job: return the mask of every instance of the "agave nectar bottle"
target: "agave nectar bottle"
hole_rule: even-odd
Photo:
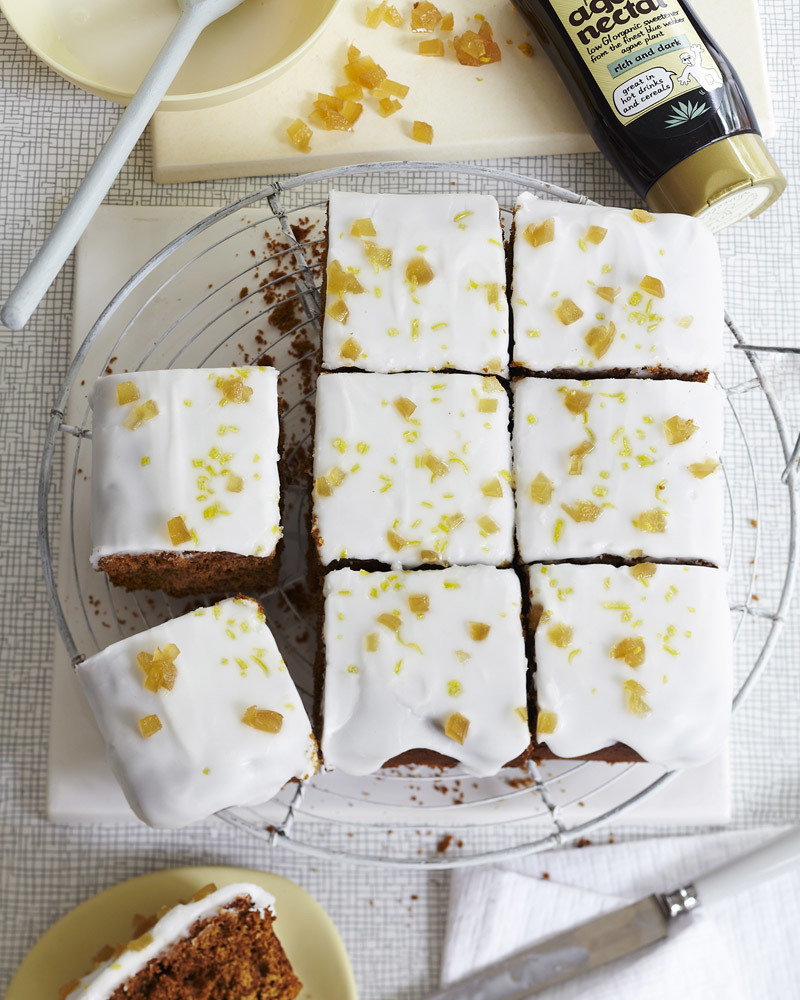
[[[511,0],[533,27],[579,108],[590,133],[599,148],[654,211],[672,211],[700,217],[714,232],[764,210],[780,196],[787,183],[764,145],[754,115],[736,73],[689,6],[681,0]]]

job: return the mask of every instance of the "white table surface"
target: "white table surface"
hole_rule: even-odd
[[[444,873],[367,870],[297,856],[246,840],[218,821],[179,832],[154,832],[142,827],[54,826],[44,820],[49,693],[54,637],[36,549],[36,476],[48,411],[69,360],[72,265],[66,266],[26,333],[0,331],[0,603],[0,993],[27,950],[53,921],[96,891],[129,877],[160,868],[193,863],[235,864],[268,868],[298,881],[321,901],[339,927],[349,950],[363,1000],[421,1000],[437,981],[449,877]],[[4,299],[118,117],[120,109],[74,89],[31,56],[0,17],[0,301]],[[800,283],[794,272],[800,262],[800,213],[796,185],[800,163],[800,67],[794,52],[795,0],[762,0],[764,28],[774,91],[777,134],[770,146],[791,182],[787,195],[766,215],[721,236],[729,310],[754,342],[799,343]],[[733,825],[742,828],[797,821],[800,813],[800,623],[796,612],[789,619],[770,670],[734,723],[732,755]],[[218,204],[242,196],[260,182],[250,179],[158,187],[152,184],[148,138],[141,140],[108,198],[110,204]],[[779,458],[763,414],[755,413],[755,447],[764,505],[759,513],[765,556],[757,590],[764,607],[773,606],[779,589],[769,568],[782,564],[787,528],[785,497],[779,484]],[[544,177],[610,203],[631,203],[630,193],[597,154],[497,161],[495,165]],[[791,427],[800,428],[800,368],[769,363],[775,369]],[[634,827],[626,836],[656,832]],[[592,838],[598,842],[614,834],[610,829]]]

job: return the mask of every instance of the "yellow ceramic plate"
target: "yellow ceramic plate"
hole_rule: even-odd
[[[0,0],[0,8],[28,47],[59,74],[89,92],[123,104],[131,98],[177,20],[179,11],[177,0]],[[161,110],[209,107],[247,94],[279,74],[312,45],[340,0],[250,0],[215,23],[202,33],[162,103]]]
[[[181,868],[148,874],[119,884],[86,901],[70,912],[49,929],[26,957],[9,987],[5,1000],[55,1000],[60,986],[81,975],[91,967],[91,958],[104,944],[129,939],[133,914],[152,914],[161,906],[189,898],[210,881],[220,886],[243,881],[256,883],[272,894],[276,901],[276,931],[298,978],[305,984],[298,1000],[357,1000],[357,993],[347,953],[334,925],[320,905],[301,887],[279,875],[234,867],[210,866]]]

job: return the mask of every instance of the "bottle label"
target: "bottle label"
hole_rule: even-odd
[[[657,106],[672,102],[671,108],[664,108],[663,129],[691,125],[693,118],[699,124],[712,107],[714,91],[721,91],[725,85],[719,69],[677,0],[566,0],[550,0],[553,8],[615,115],[622,124],[629,124]],[[704,93],[690,97],[685,96],[699,90]]]

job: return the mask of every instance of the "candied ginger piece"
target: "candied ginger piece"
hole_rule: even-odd
[[[237,474],[229,471],[227,475],[226,484],[226,489],[228,492],[239,493],[243,491],[244,483],[243,478]]]
[[[427,144],[431,144],[434,136],[433,128],[429,123],[414,120],[412,127],[412,139],[419,142]]]
[[[320,477],[315,480],[314,489],[318,496],[325,497],[332,496],[333,491],[330,483],[326,477]]]
[[[349,99],[344,101],[341,111],[341,115],[349,122],[352,127],[361,115],[363,111],[363,106],[359,103]]]
[[[385,118],[390,116],[398,111],[402,109],[402,105],[398,100],[388,97],[384,97],[379,100],[378,105],[378,109],[381,116]]]
[[[425,594],[410,594],[408,597],[408,602],[410,610],[416,614],[424,614],[428,612],[430,608],[429,596]]]
[[[326,314],[330,316],[334,321],[344,324],[349,316],[349,309],[343,300],[340,299],[335,301],[326,308]]]
[[[434,274],[430,265],[425,258],[421,256],[417,256],[410,259],[407,264],[405,274],[406,279],[412,287],[412,289],[429,284],[433,280]]]
[[[310,141],[313,134],[312,129],[298,117],[287,127],[286,132],[291,144],[304,153],[311,152]]]
[[[244,376],[236,375],[225,378],[219,377],[216,382],[216,387],[222,392],[222,399],[219,405],[224,405],[228,403],[245,403],[249,402],[253,395],[253,389],[245,384]]]
[[[579,500],[571,504],[562,504],[561,507],[575,522],[595,522],[603,512],[603,508],[590,501],[583,501]]]
[[[527,226],[523,232],[524,239],[534,248],[544,245],[554,240],[554,218],[549,218],[539,223],[532,223]]]
[[[710,475],[720,467],[720,463],[711,458],[706,458],[703,462],[691,463],[686,467],[692,476],[698,479],[703,479]]]
[[[627,665],[633,668],[637,668],[643,664],[645,659],[645,643],[643,637],[626,637],[615,644],[611,649],[609,654],[611,658],[623,659]]]
[[[485,399],[480,399],[478,403],[478,411],[484,413],[493,413],[497,411],[497,400]]]
[[[431,473],[431,481],[437,477],[442,477],[448,474],[450,470],[447,464],[429,452],[422,459],[422,463]]]
[[[677,322],[680,327],[684,329],[688,329],[692,324],[694,316],[690,315],[685,315],[679,318]]]
[[[631,522],[638,530],[649,533],[662,533],[666,530],[667,520],[667,516],[666,512],[660,509],[652,509],[641,512],[638,517]]]
[[[191,902],[198,902],[217,891],[217,884],[210,882],[197,891],[192,897]]]
[[[643,209],[636,208],[631,211],[631,216],[635,222],[645,224],[655,221],[655,216]]]
[[[699,428],[691,418],[683,419],[676,415],[663,422],[663,431],[669,445],[673,445],[687,441]]]
[[[141,951],[153,943],[153,937],[151,933],[145,932],[138,937],[128,942],[125,950],[136,951]]]
[[[366,634],[365,639],[365,647],[367,652],[375,652],[379,649],[380,639],[379,634],[374,632]]]
[[[528,711],[527,706],[519,706],[514,709],[516,713],[524,722],[528,722]]]
[[[379,88],[376,88],[376,93],[383,96],[394,97],[404,99],[407,95],[409,91],[409,86],[397,82],[386,78],[380,85]]]
[[[599,325],[591,328],[584,337],[584,341],[597,359],[601,359],[608,351],[615,338],[616,332],[616,327],[613,322],[609,322],[608,325]]]
[[[442,14],[435,5],[427,0],[419,0],[419,2],[415,2],[412,9],[411,18],[411,30],[414,32],[432,32],[442,20]]]
[[[373,237],[377,235],[372,218],[355,219],[351,226],[350,235],[354,237]]]
[[[483,515],[477,519],[477,523],[482,533],[488,534],[492,534],[499,531],[499,527],[493,519],[487,515]]]
[[[336,96],[343,99],[347,99],[355,101],[360,101],[363,97],[363,88],[357,83],[349,82],[335,88],[335,92]],[[375,235],[373,233],[365,235]]]
[[[168,520],[167,527],[171,542],[175,546],[191,541],[192,537],[182,516],[176,516]]]
[[[117,388],[117,400],[119,405],[125,405],[139,399],[140,395],[137,386],[131,381],[118,383]]]
[[[328,106],[315,107],[309,116],[309,120],[318,127],[324,130],[353,131],[352,124],[340,111]]]
[[[494,497],[501,498],[503,495],[502,485],[497,477],[488,480],[482,484],[481,489],[482,494],[487,497]]]
[[[445,49],[443,41],[437,38],[420,41],[418,47],[418,54],[423,56],[438,57],[444,56]]]
[[[601,286],[597,286],[595,290],[597,295],[604,300],[612,304],[621,291],[621,287]]]
[[[445,722],[445,735],[462,746],[467,736],[470,723],[468,718],[458,712],[449,715]]]
[[[350,44],[348,48],[347,55],[347,59],[348,63],[353,63],[359,58],[360,54],[360,50],[354,45]]]
[[[331,484],[332,486],[337,487],[345,480],[345,473],[338,466],[334,466],[327,475],[327,479]]]
[[[405,539],[393,530],[389,530],[386,534],[387,541],[391,549],[396,552],[401,551],[408,543],[406,539]]]
[[[658,278],[650,275],[646,275],[640,280],[639,287],[650,295],[659,298],[663,298],[665,294],[665,288],[663,282]]]
[[[545,506],[550,503],[554,489],[554,485],[544,473],[539,472],[530,485],[529,493],[531,500]]]
[[[592,393],[576,389],[572,389],[565,392],[563,400],[564,404],[569,411],[575,415],[585,412],[592,398]]]
[[[340,348],[340,356],[354,361],[361,355],[361,344],[352,336],[347,338]]]
[[[447,12],[443,17],[438,29],[444,32],[448,32],[454,30],[454,16],[452,12]]]
[[[455,36],[453,41],[458,61],[463,65],[480,66],[501,61],[502,56],[500,48],[493,38],[493,32],[489,22],[484,19],[477,33],[469,30],[460,36]]]
[[[373,265],[377,271],[381,268],[387,269],[391,267],[393,254],[391,249],[387,248],[382,248],[372,241],[364,240],[363,244],[366,255],[368,259]]]
[[[381,613],[376,619],[377,623],[382,625],[391,631],[398,632],[402,624],[399,614]]]
[[[470,637],[473,641],[482,641],[486,639],[490,632],[491,626],[486,623],[475,621],[470,621],[468,624],[468,630]]]
[[[137,428],[143,423],[159,415],[159,410],[157,404],[152,400],[148,400],[138,405],[135,405],[129,412],[123,423],[126,429],[133,430]]]
[[[415,403],[406,397],[399,397],[394,400],[395,409],[407,420],[411,417],[417,408]]]
[[[554,645],[559,648],[567,648],[571,644],[573,637],[573,628],[563,623],[554,623],[547,631],[547,639]]]
[[[554,311],[555,315],[563,325],[567,326],[572,324],[578,320],[584,315],[583,311],[573,300],[566,298],[561,301]]]
[[[157,714],[152,714],[139,719],[138,724],[141,736],[146,739],[155,734],[162,729],[162,724]]]
[[[642,562],[630,567],[630,572],[633,577],[646,585],[646,581],[650,579],[655,575],[657,568],[656,564],[647,562]]]
[[[583,458],[587,455],[594,451],[594,446],[589,440],[585,440],[569,452],[570,462],[568,472],[569,475],[581,475],[583,471]]]
[[[531,44],[526,42],[522,42],[517,46],[518,50],[524,55],[531,58],[534,56],[534,52],[533,48]]]
[[[338,295],[342,296],[347,293],[358,294],[364,293],[364,289],[353,272],[345,270],[339,261],[334,259],[328,265],[326,271],[326,288],[328,296]]]
[[[558,718],[557,713],[552,712],[538,711],[537,716],[536,734],[537,738],[542,735],[552,734],[556,729]]]
[[[266,733],[275,734],[279,733],[282,727],[283,721],[283,716],[281,713],[267,709],[261,709],[254,705],[246,709],[241,719],[244,724],[250,727]]]
[[[385,7],[383,17],[384,22],[395,28],[401,27],[403,23],[403,18],[397,8],[389,4],[384,4]]]
[[[623,682],[625,708],[628,712],[641,717],[647,716],[651,711],[650,706],[645,702],[644,697],[648,692],[641,684],[634,680],[627,680]]]
[[[594,245],[599,245],[603,242],[608,231],[606,228],[594,225],[591,225],[586,232],[585,237],[586,242],[591,243]]]
[[[364,25],[375,30],[383,21],[387,5],[386,2],[382,2],[376,7],[371,9],[367,7]]]
[[[368,90],[373,90],[387,78],[387,72],[369,56],[358,56],[355,60],[351,61],[344,67],[346,75],[350,81],[358,83]]]

